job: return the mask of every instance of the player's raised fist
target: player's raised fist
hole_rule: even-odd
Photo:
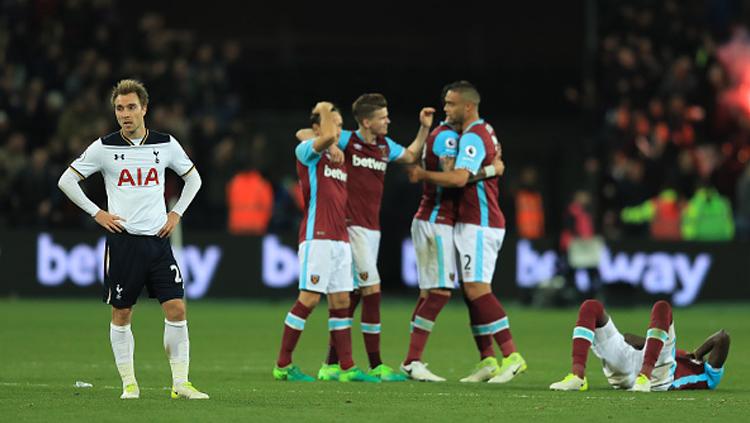
[[[421,125],[428,128],[432,126],[435,109],[431,107],[425,107],[420,111],[420,115],[419,117]]]
[[[333,109],[334,105],[330,102],[324,101],[320,101],[322,102],[318,102],[313,110],[313,113],[320,113],[324,111],[329,112]]]

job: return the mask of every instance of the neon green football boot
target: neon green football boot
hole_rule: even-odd
[[[367,374],[371,376],[379,378],[383,382],[402,382],[407,380],[407,376],[400,372],[395,371],[394,369],[382,363],[374,368],[369,370]]]
[[[275,366],[273,370],[273,376],[275,380],[283,381],[298,382],[311,382],[315,381],[315,378],[305,374],[296,366],[292,364],[290,364],[285,367],[281,368]]]
[[[339,376],[342,371],[339,364],[328,364],[324,363],[319,370],[317,376],[318,380],[325,381],[339,381]]]
[[[584,391],[588,390],[588,384],[586,376],[582,379],[573,373],[569,373],[564,379],[558,382],[551,384],[550,387],[551,390],[562,391]]]
[[[523,357],[517,352],[513,352],[509,356],[504,358],[498,374],[489,380],[488,383],[506,383],[527,370],[527,365]]]
[[[342,370],[339,376],[338,380],[341,382],[358,382],[379,383],[381,382],[380,378],[373,376],[368,375],[355,366],[347,370]]]

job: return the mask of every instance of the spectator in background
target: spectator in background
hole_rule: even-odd
[[[737,209],[736,216],[736,220],[737,238],[744,241],[750,240],[750,164],[747,164],[740,179],[737,184],[736,193],[736,205]]]
[[[13,183],[11,202],[11,220],[13,225],[32,226],[30,225],[46,226],[51,220],[53,201],[58,199],[57,191],[57,170],[49,166],[49,154],[45,148],[38,148],[33,151],[31,160],[25,168],[21,170]]]
[[[232,178],[227,186],[227,198],[229,217],[228,225],[230,233],[237,235],[261,235],[266,233],[269,222],[272,216],[274,196],[272,186],[262,175],[258,170],[250,168],[239,172]]]
[[[601,249],[601,241],[596,236],[594,221],[591,208],[592,202],[590,193],[584,190],[579,190],[574,193],[573,199],[566,209],[563,220],[563,227],[560,237],[560,256],[563,262],[559,264],[561,273],[565,275],[566,283],[570,284],[575,282],[579,290],[591,297],[596,295],[600,286],[600,279],[598,270],[599,256]],[[576,274],[578,270],[585,270],[588,278],[588,286],[576,280]]]
[[[545,233],[545,220],[542,196],[538,187],[538,174],[537,169],[531,166],[527,166],[521,171],[520,182],[520,186],[516,194],[516,224],[519,237],[527,239],[538,239],[543,237]]]
[[[719,194],[716,189],[705,183],[701,183],[694,195],[689,201],[683,213],[682,224],[682,235],[685,240],[706,241],[725,241],[732,240],[734,236],[734,224],[731,205],[728,199]]]
[[[671,186],[667,185],[658,195],[639,205],[623,208],[621,212],[621,218],[624,223],[629,224],[638,224],[649,223],[650,235],[653,240],[672,241],[680,240],[682,238],[681,229],[681,214],[684,206],[684,202],[679,196],[676,190]]]

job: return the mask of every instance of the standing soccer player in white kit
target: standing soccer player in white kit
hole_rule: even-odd
[[[140,391],[134,373],[134,339],[131,329],[132,310],[143,287],[147,288],[150,297],[159,299],[165,316],[164,346],[169,359],[173,378],[171,398],[208,399],[208,395],[195,389],[188,380],[189,362],[189,342],[182,276],[167,238],[179,221],[201,186],[201,179],[193,164],[176,139],[170,135],[148,130],[144,123],[148,105],[148,93],[141,82],[129,78],[118,82],[112,92],[111,101],[121,130],[102,137],[93,142],[79,158],[74,161],[61,177],[58,184],[61,190],[77,205],[94,218],[96,222],[108,231],[104,258],[104,302],[112,306],[112,319],[110,327],[110,338],[115,360],[123,385],[122,399],[139,399]],[[107,210],[102,210],[88,198],[79,186],[79,182],[97,172],[103,173],[108,200]],[[171,211],[167,214],[164,198],[165,168],[170,168],[183,178],[185,184],[179,199]]]

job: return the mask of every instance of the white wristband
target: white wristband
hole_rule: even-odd
[[[488,165],[483,168],[485,173],[485,176],[488,178],[496,176],[497,173],[495,168],[494,165]]]

